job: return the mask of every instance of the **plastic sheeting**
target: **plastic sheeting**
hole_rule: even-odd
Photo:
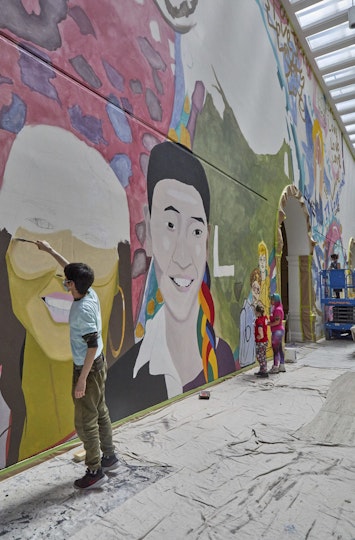
[[[200,400],[197,393],[115,430],[115,439],[121,459],[120,466],[101,490],[84,493],[73,492],[72,481],[83,472],[83,465],[73,463],[70,451],[0,483],[2,538],[66,538],[87,540],[92,538],[119,539],[253,539],[355,539],[354,414],[351,407],[355,382],[355,344],[350,341],[332,341],[301,348],[296,364],[287,364],[287,372],[260,380],[254,376],[255,369],[241,374],[210,388],[210,400]],[[329,415],[338,421],[329,422]]]

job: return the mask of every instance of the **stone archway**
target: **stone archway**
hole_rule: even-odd
[[[349,240],[347,257],[348,267],[349,269],[353,271],[355,268],[355,240],[352,236]]]
[[[284,189],[280,199],[278,214],[276,235],[277,283],[278,290],[286,291],[286,287],[282,287],[281,276],[286,274],[281,267],[284,244],[283,233],[287,237],[287,273],[288,285],[287,290],[288,298],[284,300],[288,308],[288,333],[287,340],[299,342],[308,341],[315,341],[316,337],[315,327],[316,315],[314,310],[315,302],[315,292],[312,277],[312,266],[313,250],[315,243],[312,238],[311,233],[310,217],[302,194],[295,185],[289,185]]]

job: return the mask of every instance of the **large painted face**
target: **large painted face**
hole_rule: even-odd
[[[200,194],[194,187],[172,179],[166,179],[158,182],[154,190],[150,221],[150,236],[152,252],[158,284],[168,311],[179,321],[186,321],[194,306],[197,306],[199,291],[205,270],[207,257],[208,226],[205,212]]]
[[[68,318],[73,296],[63,289],[64,270],[51,256],[44,252],[38,250],[37,246],[33,244],[16,240],[12,240],[7,253],[9,281],[14,313],[26,329],[30,332],[41,348],[50,358],[58,360],[68,360],[71,356],[70,348]],[[16,237],[22,237],[30,240],[41,239],[47,239],[54,249],[70,260],[83,261],[95,269],[95,279],[94,286],[101,302],[103,328],[107,327],[112,306],[113,298],[117,291],[117,280],[118,262],[117,249],[106,249],[94,248],[73,237],[68,230],[46,235],[37,235],[20,228]]]
[[[115,174],[99,152],[88,146],[71,133],[60,128],[41,125],[37,126],[27,126],[16,136],[6,166],[3,184],[0,191],[0,226],[6,228],[13,238],[7,252],[7,263],[11,296],[14,313],[48,357],[57,360],[66,360],[70,358],[68,315],[72,297],[64,291],[62,283],[64,276],[63,270],[49,254],[38,250],[36,245],[13,239],[20,236],[32,240],[45,239],[70,262],[81,261],[92,267],[95,273],[94,286],[100,297],[104,332],[106,331],[114,295],[117,291],[118,256],[117,251],[118,243],[129,238],[129,219],[126,193]]]

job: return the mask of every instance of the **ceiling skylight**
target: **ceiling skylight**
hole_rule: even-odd
[[[354,0],[281,0],[292,25],[319,81],[352,152],[355,158],[355,28],[349,28],[348,11],[354,4]]]

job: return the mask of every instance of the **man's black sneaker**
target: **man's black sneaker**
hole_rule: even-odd
[[[81,478],[74,481],[74,487],[77,489],[86,489],[86,490],[99,488],[108,480],[101,467],[96,471],[91,471],[88,469],[86,470],[86,474]]]
[[[264,372],[260,371],[255,374],[257,377],[264,378],[268,378],[269,376],[268,372]]]
[[[103,455],[101,461],[101,466],[103,471],[105,472],[113,470],[118,468],[119,464],[119,461],[115,454],[108,456]]]

